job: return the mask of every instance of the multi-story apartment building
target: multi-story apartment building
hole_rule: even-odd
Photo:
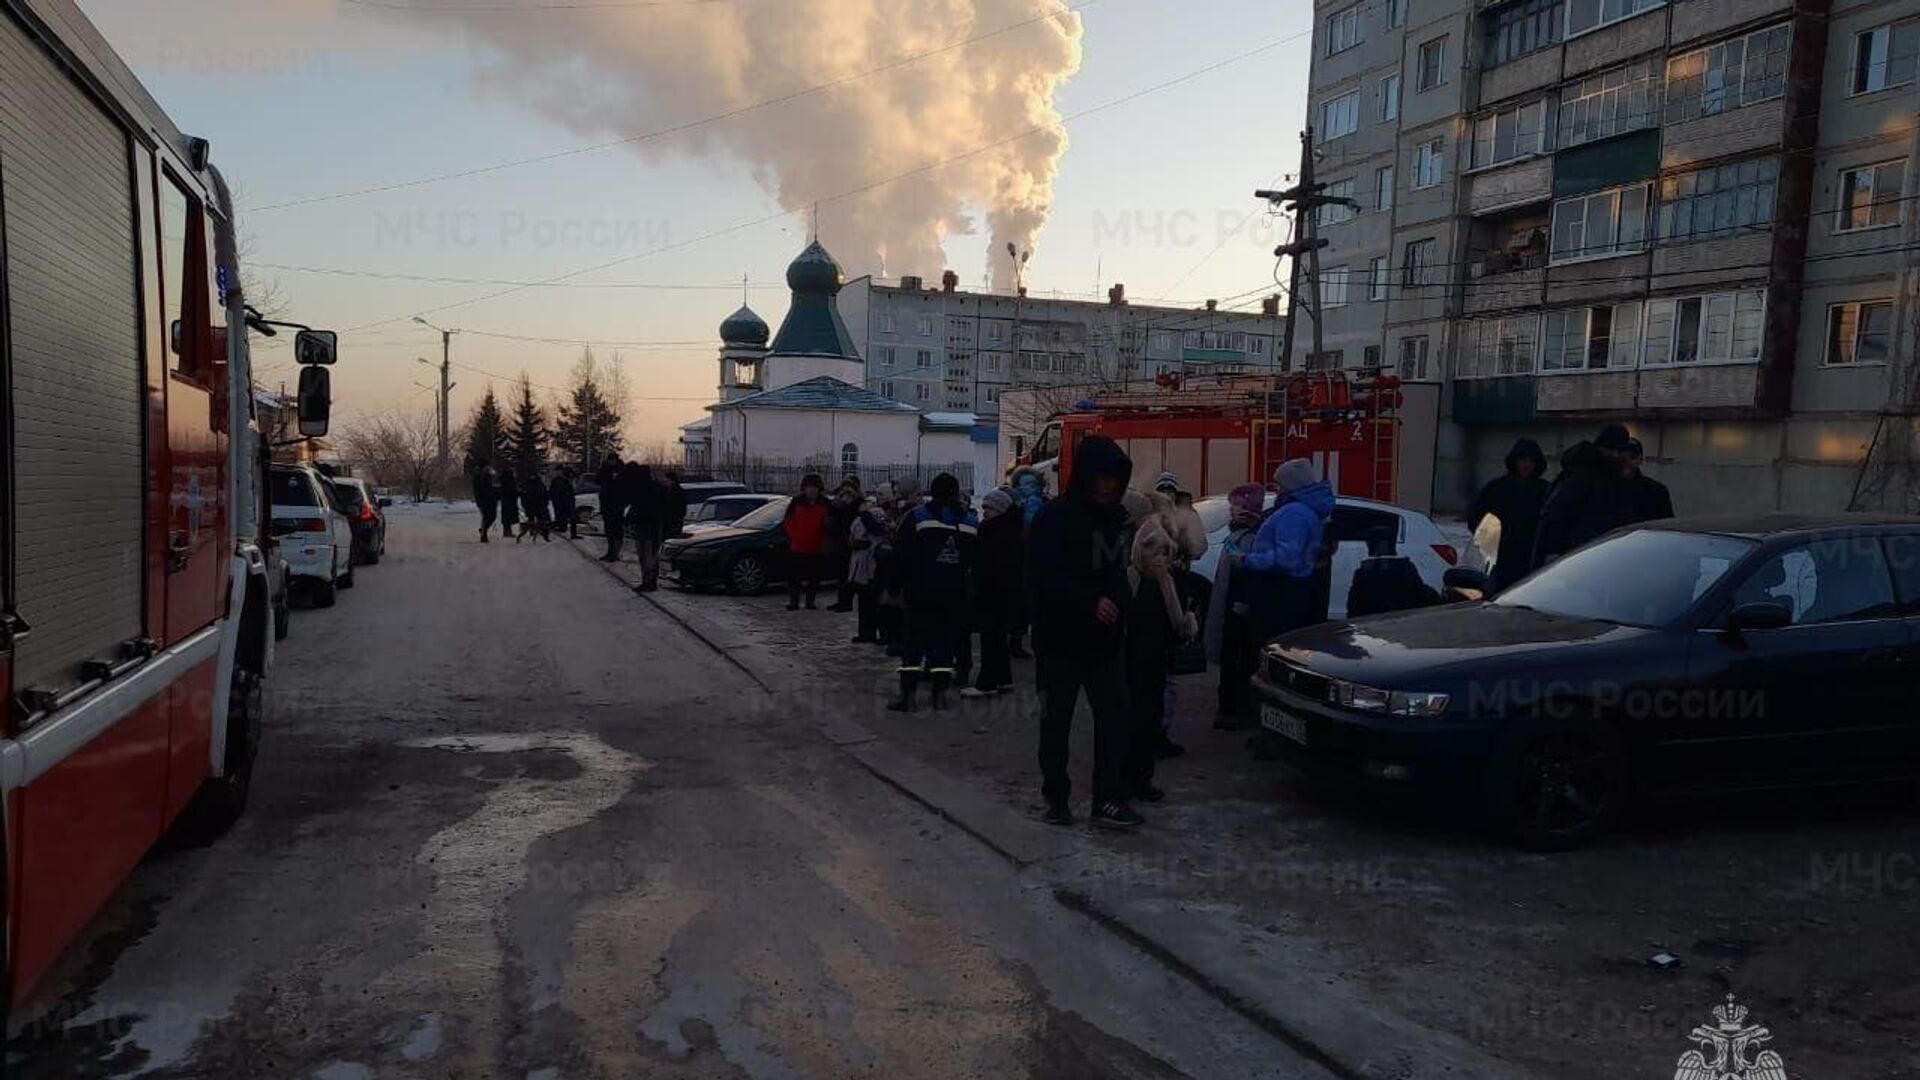
[[[984,417],[998,417],[1001,393],[1016,387],[1114,384],[1152,379],[1162,374],[1249,373],[1272,370],[1284,328],[1277,298],[1268,297],[1251,313],[1212,306],[1195,309],[1137,305],[1127,302],[1123,286],[1115,286],[1105,302],[961,291],[955,274],[948,272],[936,289],[911,276],[889,285],[866,276],[847,283],[838,304],[866,368],[866,388],[927,411],[972,412]]]
[[[1310,101],[1320,149],[1318,178],[1361,202],[1358,212],[1322,209],[1326,364],[1361,366],[1378,357],[1410,378],[1445,380],[1434,496],[1440,506],[1463,506],[1519,434],[1562,448],[1612,421],[1630,425],[1684,512],[1766,509],[1831,510],[1862,502],[1862,491],[1911,491],[1920,218],[1914,211],[1920,106],[1920,0],[1336,0],[1319,5]]]

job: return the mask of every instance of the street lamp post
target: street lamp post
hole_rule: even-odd
[[[448,465],[450,456],[449,435],[449,411],[450,393],[453,385],[450,379],[450,351],[451,337],[459,331],[436,326],[420,316],[415,316],[412,321],[442,334],[443,358],[439,366],[440,386],[438,397],[438,452],[440,468],[444,471]],[[421,363],[432,365],[423,358],[418,358]]]

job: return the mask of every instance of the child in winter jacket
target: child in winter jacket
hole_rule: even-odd
[[[1133,542],[1129,577],[1135,583],[1127,613],[1126,661],[1129,720],[1124,776],[1130,797],[1157,802],[1164,795],[1153,783],[1155,763],[1167,738],[1164,728],[1166,704],[1165,690],[1170,674],[1174,646],[1194,638],[1200,632],[1196,618],[1183,606],[1173,578],[1175,560],[1180,550],[1162,513],[1149,513],[1139,521]],[[1158,494],[1153,498],[1170,509],[1171,502]]]

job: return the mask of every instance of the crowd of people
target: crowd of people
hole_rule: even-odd
[[[1127,829],[1143,822],[1133,804],[1165,798],[1155,781],[1157,763],[1185,752],[1170,734],[1176,675],[1218,669],[1215,727],[1234,730],[1255,725],[1249,685],[1266,641],[1328,618],[1334,545],[1326,541],[1336,495],[1306,458],[1283,462],[1267,484],[1244,484],[1230,491],[1228,529],[1211,583],[1190,569],[1209,549],[1205,528],[1177,474],[1161,473],[1146,493],[1133,488],[1133,462],[1113,440],[1094,434],[1075,446],[1066,489],[1053,495],[1040,472],[1017,468],[1004,485],[969,500],[952,474],[935,475],[923,496],[915,477],[898,478],[870,493],[851,475],[829,491],[821,475],[805,475],[785,512],[787,610],[817,609],[823,588],[836,590],[830,610],[856,614],[854,642],[881,646],[898,659],[898,690],[888,709],[915,713],[923,687],[933,710],[945,710],[955,685],[964,699],[995,697],[1016,690],[1012,660],[1033,658],[1040,709],[1038,752],[1046,821],[1071,824],[1070,735],[1079,700],[1087,699],[1093,724],[1092,819],[1098,825]],[[1538,443],[1521,438],[1506,457],[1506,472],[1486,485],[1471,508],[1470,527],[1496,516],[1502,529],[1490,586],[1502,590],[1532,570],[1615,528],[1673,515],[1667,488],[1641,473],[1642,447],[1617,424],[1567,449],[1553,482]],[[658,589],[660,544],[682,531],[688,503],[677,474],[615,457],[595,471],[609,561],[619,561],[629,543],[643,571],[638,592]],[[497,516],[506,535],[550,538],[556,529],[578,536],[573,470],[515,481],[511,468],[488,465],[474,479],[483,542]],[[1443,599],[1397,549],[1393,529],[1373,533],[1347,593],[1349,618],[1438,604]]]
[[[472,483],[474,500],[481,513],[480,539],[482,543],[490,542],[490,533],[496,521],[500,524],[503,538],[512,538],[517,543],[524,538],[532,537],[551,542],[556,530],[577,539],[579,535],[576,508],[577,473],[565,465],[546,478],[537,470],[528,470],[524,478],[518,478],[510,465],[497,466],[489,462],[474,472]]]

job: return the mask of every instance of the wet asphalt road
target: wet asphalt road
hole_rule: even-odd
[[[160,851],[150,858],[14,1025],[8,1074],[29,1077],[527,1077],[1283,1077],[1323,1075],[1214,1000],[1059,905],[1040,886],[851,762],[818,732],[832,692],[771,695],[565,545],[477,544],[468,517],[438,508],[396,509],[388,556],[330,611],[299,610],[272,677],[269,732],[248,817],[212,849]]]

